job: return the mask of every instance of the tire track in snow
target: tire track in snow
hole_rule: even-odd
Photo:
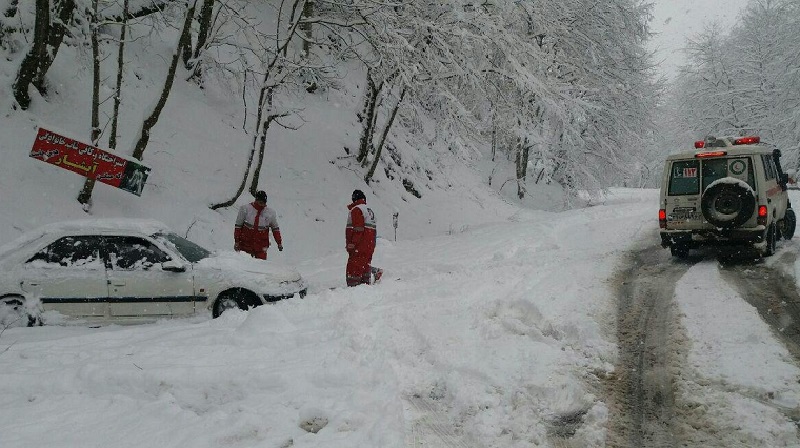
[[[631,252],[627,265],[617,275],[618,300],[617,309],[617,337],[619,348],[619,356],[614,376],[607,381],[610,403],[608,446],[637,448],[650,447],[671,447],[680,445],[675,429],[679,425],[673,388],[674,376],[677,368],[686,361],[675,346],[679,323],[673,297],[677,281],[692,264],[672,261],[664,250],[657,245]]]
[[[796,364],[800,366],[800,293],[797,288],[797,281],[793,276],[779,269],[778,266],[794,266],[797,257],[794,252],[785,251],[778,255],[778,260],[770,265],[757,263],[722,264],[720,271],[724,279],[737,290],[744,299],[757,310],[762,319],[772,328],[774,333],[791,354]],[[798,426],[800,433],[800,409],[785,407],[775,403],[768,397],[764,397],[756,391],[738,391],[781,412]]]
[[[422,447],[461,448],[472,448],[472,446],[466,443],[460,436],[456,434],[452,425],[445,414],[424,398],[418,395],[404,397],[410,408],[409,414],[406,418],[407,426],[406,446],[418,448]]]

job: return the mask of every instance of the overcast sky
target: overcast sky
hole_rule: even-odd
[[[662,70],[670,79],[676,74],[678,66],[684,62],[684,54],[682,50],[686,44],[686,39],[700,32],[704,24],[713,21],[727,22],[736,19],[742,10],[747,4],[749,0],[652,0],[654,7],[654,19],[651,25],[651,31],[658,34],[652,38],[651,48],[656,51],[656,61],[661,63]]]

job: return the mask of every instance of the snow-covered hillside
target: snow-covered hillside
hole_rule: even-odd
[[[390,136],[394,154],[386,153],[371,185],[363,183],[365,169],[356,165],[352,155],[358,143],[360,128],[356,114],[360,107],[365,83],[363,69],[343,67],[338,89],[328,89],[312,94],[295,94],[286,101],[301,112],[283,123],[299,129],[289,130],[276,125],[269,133],[259,187],[269,194],[269,205],[277,211],[287,249],[275,259],[294,262],[339,251],[343,246],[343,230],[346,208],[353,188],[366,190],[369,204],[377,212],[379,237],[393,239],[392,214],[399,213],[397,240],[457,232],[478,224],[505,220],[518,212],[505,198],[514,198],[515,186],[506,184],[513,162],[463,164],[463,158],[417,146],[401,124]],[[252,143],[253,109],[246,119],[240,98],[220,82],[211,82],[203,89],[185,80],[189,74],[180,67],[163,115],[154,129],[142,162],[153,168],[141,198],[102,184],[95,187],[91,215],[98,217],[140,217],[160,220],[192,239],[220,250],[233,247],[232,227],[238,205],[253,200],[246,191],[235,206],[211,212],[208,205],[231,198],[239,184]],[[14,102],[11,88],[20,58],[0,62],[0,142],[4,159],[0,165],[0,245],[12,240],[24,231],[52,221],[87,217],[75,199],[85,180],[78,175],[28,157],[38,127],[44,127],[83,142],[90,141],[91,65],[87,48],[63,45],[48,75],[50,91],[46,100],[30,89],[34,101],[28,110],[12,109]],[[157,99],[170,57],[178,37],[176,29],[140,27],[139,34],[157,33],[156,39],[131,39],[126,48],[127,67],[124,75],[118,152],[130,156],[143,117]],[[110,104],[116,69],[114,58],[108,56],[102,64],[102,135],[99,146],[104,149],[108,140]],[[562,208],[563,201],[558,188],[547,187],[531,192],[528,204],[538,208]],[[418,198],[404,187],[403,179],[423,197]],[[488,176],[493,175],[493,187],[488,186]]]

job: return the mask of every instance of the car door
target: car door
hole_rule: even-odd
[[[191,268],[180,271],[162,269],[161,263],[172,260],[170,255],[148,239],[137,236],[106,236],[105,241],[108,266],[108,278],[110,301],[110,312],[112,317],[125,318],[174,316],[189,315],[194,313],[194,290]]]
[[[770,211],[773,211],[775,216],[780,218],[784,216],[788,203],[788,193],[785,191],[780,183],[779,175],[772,155],[763,155],[762,160],[764,167],[764,175],[766,183],[766,191],[767,201]]]
[[[65,315],[76,317],[105,317],[108,312],[108,289],[105,265],[101,256],[101,237],[97,235],[83,235],[79,236],[64,236],[40,250],[22,264],[19,277],[23,291],[39,297],[46,312],[53,310]]]

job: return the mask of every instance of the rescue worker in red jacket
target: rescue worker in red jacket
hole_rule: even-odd
[[[346,230],[346,249],[349,255],[346,270],[346,281],[348,286],[357,286],[361,284],[369,284],[373,274],[376,282],[380,277],[383,271],[370,266],[376,244],[376,222],[374,212],[366,204],[366,198],[362,190],[355,190],[352,194],[352,202],[348,207],[348,216]]]
[[[263,191],[258,191],[255,196],[255,201],[241,206],[236,219],[234,234],[234,250],[243,251],[258,259],[267,260],[267,249],[270,245],[269,236],[270,228],[279,251],[283,251],[282,239],[275,211],[267,206],[267,194]]]

